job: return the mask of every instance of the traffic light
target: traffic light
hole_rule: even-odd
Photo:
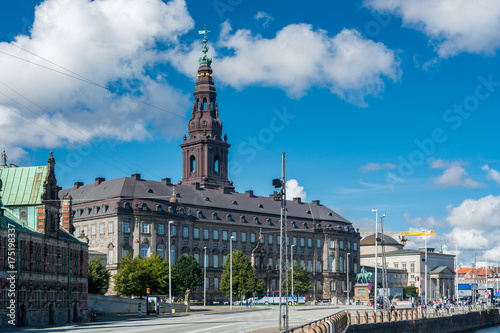
[[[419,289],[417,287],[416,289],[416,293],[418,294],[419,293]]]

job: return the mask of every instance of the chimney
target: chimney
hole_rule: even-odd
[[[62,199],[62,213],[61,224],[62,228],[66,230],[68,233],[73,234],[74,230],[73,224],[72,207],[72,198],[67,192]]]
[[[320,206],[320,200],[312,200],[312,203],[318,206]]]
[[[171,178],[164,178],[160,181],[166,185],[172,185]]]
[[[245,194],[249,197],[254,197],[253,190],[249,190],[245,191]]]
[[[133,179],[137,180],[141,180],[141,174],[135,173],[136,174],[132,174],[131,177]]]
[[[76,190],[80,187],[84,185],[84,183],[82,182],[75,182],[74,185],[74,190]]]
[[[95,180],[95,186],[97,186],[106,180],[104,179],[106,178],[100,177],[96,177]]]
[[[301,198],[300,197],[296,197],[292,199],[294,200],[293,201],[298,204],[301,204]]]
[[[190,184],[192,185],[192,187],[197,190],[200,190],[200,183],[198,182],[194,182]]]

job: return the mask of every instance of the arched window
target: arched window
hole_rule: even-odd
[[[214,101],[212,100],[211,99],[210,110],[214,110]]]
[[[196,170],[195,156],[194,158],[193,154],[190,158],[190,171],[191,175],[195,175],[194,174]]]
[[[159,244],[157,245],[156,254],[158,255],[162,257],[162,258],[164,257],[164,253],[163,246]]]
[[[148,252],[149,248],[147,244],[142,244],[141,247],[140,252],[141,257],[145,258],[148,257]]]
[[[142,204],[142,210],[147,210],[148,209],[147,204],[143,203],[145,204]]]
[[[329,256],[328,259],[328,268],[329,272],[333,272],[333,256]]]
[[[163,211],[162,208],[162,206],[161,205],[157,205],[157,211],[161,211],[159,212]]]
[[[130,209],[131,207],[130,208],[130,203],[126,202],[124,206],[125,209]]]
[[[205,97],[203,100],[203,110],[207,110],[207,100]]]
[[[219,289],[219,280],[218,278],[214,278],[214,289]]]
[[[214,173],[217,177],[220,173],[219,167],[220,167],[219,161],[219,157],[217,155],[214,160]]]
[[[175,247],[172,245],[170,248],[171,264],[174,265],[175,265],[175,257],[176,259],[175,252]]]

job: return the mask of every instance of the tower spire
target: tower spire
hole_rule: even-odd
[[[219,117],[218,106],[216,100],[217,95],[214,83],[211,65],[212,59],[207,56],[208,48],[207,44],[208,40],[207,35],[210,31],[206,27],[198,33],[204,35],[202,51],[204,55],[198,59],[199,65],[196,85],[194,92],[194,100],[191,119],[188,123],[188,137],[181,145],[183,152],[183,183],[199,183],[202,187],[211,188],[221,188],[232,190],[234,189],[232,182],[228,180],[228,149],[231,145],[227,143],[226,135],[222,140],[222,123]]]

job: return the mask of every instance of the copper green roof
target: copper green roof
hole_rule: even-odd
[[[35,231],[30,228],[25,224],[18,218],[7,210],[4,210],[3,215],[4,216],[0,216],[0,226],[5,229],[11,228],[12,227],[16,229],[18,231],[22,231],[31,233],[35,234],[39,234],[39,232]]]
[[[35,167],[24,167],[0,168],[0,178],[2,181],[2,188],[0,193],[2,200],[4,206],[33,205],[42,203],[42,197],[44,190],[43,186],[48,172],[48,166],[37,166]]]

